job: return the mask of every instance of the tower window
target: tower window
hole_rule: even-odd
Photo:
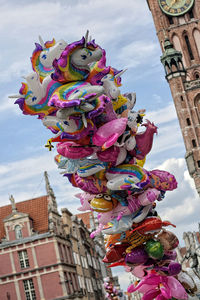
[[[197,164],[200,169],[200,160],[199,161],[198,159]]]
[[[20,226],[18,225],[16,225],[15,228],[15,235],[16,239],[18,239],[22,238],[22,231]]]
[[[192,139],[192,142],[193,148],[196,148],[197,146],[195,139]]]
[[[168,15],[169,24],[172,24],[170,25],[174,24],[174,22],[173,17],[169,16]]]
[[[195,76],[196,79],[200,79],[198,78],[200,77],[198,73],[196,73]]]
[[[191,124],[191,122],[189,118],[187,118],[186,121],[188,126],[192,125]]]
[[[193,19],[194,17],[193,11],[191,9],[188,14],[190,19]]]
[[[187,47],[189,55],[191,60],[194,60],[194,58],[191,47],[189,39],[187,35],[185,35],[185,40]]]
[[[183,96],[180,96],[181,101],[184,101]]]

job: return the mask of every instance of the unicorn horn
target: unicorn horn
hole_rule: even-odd
[[[85,117],[85,114],[83,112],[82,116],[82,120],[85,127],[86,129],[87,127],[87,121]]]
[[[85,35],[85,42],[84,47],[87,47],[88,39],[89,34],[89,30],[88,29]]]
[[[25,96],[26,95],[17,94],[15,95],[11,95],[7,97],[9,98],[24,98]]]
[[[114,77],[117,78],[123,74],[123,73],[127,71],[127,69],[125,69],[115,75]]]
[[[92,36],[89,37],[89,42],[93,41],[92,40]]]
[[[39,38],[40,45],[41,43],[42,48],[45,48],[45,45],[43,40],[41,36],[39,35],[38,39]]]

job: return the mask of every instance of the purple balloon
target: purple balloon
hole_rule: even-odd
[[[136,265],[145,263],[149,257],[148,256],[148,255],[145,250],[143,246],[140,246],[135,248],[130,252],[132,253],[128,253],[125,258],[125,262],[128,264],[131,264]]]

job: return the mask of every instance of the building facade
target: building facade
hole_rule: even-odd
[[[164,66],[166,77],[170,87],[176,110],[186,150],[185,156],[189,172],[193,178],[196,186],[197,191],[200,195],[200,2],[197,0],[176,1],[172,0],[147,0],[148,5],[153,17],[157,35],[163,54],[161,57],[161,61]]]
[[[96,250],[95,242],[88,237],[90,233],[82,220],[73,215],[66,209],[62,209],[62,215],[59,214],[57,207],[56,199],[48,179],[47,173],[45,173],[47,195],[29,200],[16,203],[12,195],[10,198],[11,204],[6,206],[0,207],[0,300],[40,300],[89,299],[93,300],[98,299],[105,299],[103,288],[103,276],[100,262],[101,257]]]

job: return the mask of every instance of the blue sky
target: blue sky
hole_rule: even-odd
[[[34,43],[39,41],[37,36],[41,35],[44,40],[63,39],[69,43],[81,39],[87,29],[99,45],[106,50],[107,58],[107,64],[118,69],[129,68],[122,78],[121,92],[136,92],[137,97],[136,110],[143,108],[147,111],[146,118],[158,125],[158,134],[155,138],[152,150],[148,156],[145,168],[149,170],[157,168],[170,171],[175,175],[178,181],[178,187],[175,191],[167,193],[163,202],[157,205],[157,209],[162,218],[175,223],[177,227],[174,231],[178,236],[181,242],[183,231],[192,231],[197,230],[199,206],[199,199],[195,190],[193,182],[187,172],[184,158],[185,150],[168,84],[164,77],[164,69],[160,62],[161,50],[158,42],[151,15],[145,0],[120,0],[50,1],[16,1],[12,0],[8,1],[0,0],[0,37],[1,41],[0,58],[0,93],[1,101],[0,110],[1,144],[0,167],[0,205],[5,205],[9,203],[9,194],[13,194],[17,202],[46,194],[43,176],[45,170],[49,172],[51,184],[57,197],[59,208],[66,207],[74,213],[79,213],[76,209],[80,203],[73,195],[79,191],[71,187],[67,180],[61,176],[54,162],[55,151],[49,152],[44,146],[51,134],[36,117],[23,115],[12,99],[8,99],[8,95],[17,94],[21,85],[22,77],[31,72],[30,57],[34,48]],[[121,276],[123,269],[118,270],[123,288],[128,286],[128,276]]]

